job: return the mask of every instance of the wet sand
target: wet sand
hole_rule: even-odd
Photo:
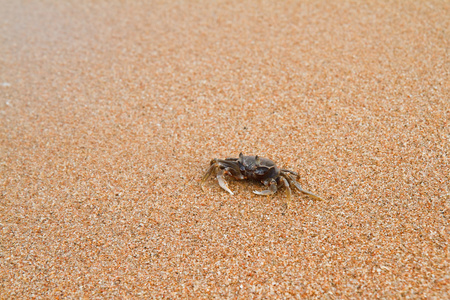
[[[449,297],[450,133],[450,36],[449,1],[385,1],[360,5],[351,1],[245,1],[171,1],[6,1],[0,3],[0,299],[35,298],[296,298],[417,298],[440,299]],[[222,190],[214,179],[208,179],[202,192],[199,183],[212,158],[236,157],[241,153],[272,158],[282,167],[299,172],[302,187],[326,199],[320,202],[296,192],[289,210],[284,210],[285,191],[266,197],[255,195],[251,191],[264,189],[258,183],[228,180],[233,196]]]

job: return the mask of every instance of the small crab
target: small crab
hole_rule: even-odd
[[[295,172],[288,170],[278,168],[272,160],[257,156],[244,156],[241,152],[239,158],[213,159],[211,160],[209,168],[201,180],[201,185],[202,189],[205,181],[215,172],[219,184],[221,188],[233,195],[233,193],[229,188],[224,178],[226,174],[237,180],[244,180],[248,179],[258,181],[268,188],[267,190],[259,191],[252,191],[256,194],[261,195],[271,195],[277,192],[279,187],[285,187],[289,206],[291,195],[290,185],[294,185],[299,191],[312,197],[318,200],[323,200],[322,198],[308,191],[302,189],[297,180],[300,176]]]

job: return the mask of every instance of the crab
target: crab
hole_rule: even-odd
[[[253,191],[253,193],[260,195],[270,195],[275,194],[280,187],[285,187],[289,206],[291,195],[291,190],[290,186],[292,185],[301,192],[317,200],[325,200],[320,197],[310,192],[303,189],[297,181],[299,177],[298,173],[290,170],[278,168],[273,160],[257,156],[244,156],[241,152],[238,158],[233,158],[219,159],[215,158],[210,161],[210,166],[204,175],[201,181],[201,188],[204,190],[203,186],[206,180],[214,173],[216,173],[216,177],[221,188],[233,195],[233,193],[229,188],[224,176],[227,175],[237,180],[252,180],[261,182],[265,186],[269,188],[262,191]]]

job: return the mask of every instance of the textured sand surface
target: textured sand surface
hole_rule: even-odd
[[[0,298],[251,298],[449,298],[450,280],[449,236],[450,182],[450,1],[371,1],[362,5],[355,1],[0,1]],[[326,198],[322,203],[295,192],[290,210],[284,211],[284,192],[268,197],[256,196],[251,191],[262,188],[256,183],[228,181],[234,197],[222,190],[214,179],[207,180],[204,193],[198,185],[212,158],[236,157],[240,152],[272,158],[281,166],[299,172],[301,186]]]

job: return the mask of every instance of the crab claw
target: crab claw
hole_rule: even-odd
[[[269,188],[268,190],[258,191],[253,191],[253,193],[260,195],[271,195],[277,192],[277,185],[276,181],[272,179],[268,184],[266,181],[265,185],[267,185],[269,184]]]
[[[232,195],[234,195],[232,191],[229,188],[227,183],[224,178],[225,171],[222,169],[218,171],[217,176],[218,182],[220,186],[221,187],[226,191],[230,193]]]

